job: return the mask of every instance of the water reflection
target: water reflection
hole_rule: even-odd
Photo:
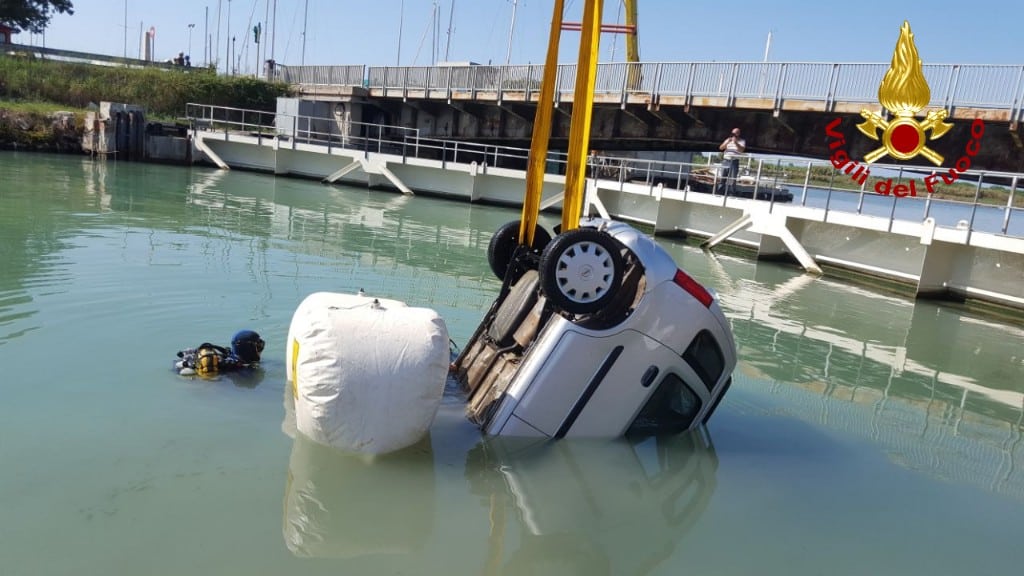
[[[95,197],[98,202],[98,208],[100,212],[109,212],[112,208],[111,201],[112,197],[107,190],[107,163],[105,159],[100,159],[82,163],[83,175],[86,195]]]
[[[289,462],[284,502],[283,535],[286,546],[296,557],[341,558],[393,554],[406,554],[422,549],[435,522],[435,499],[433,460],[429,440],[403,451],[371,461],[318,444],[300,434],[295,437]]]
[[[800,417],[832,429],[840,429],[881,444],[894,462],[939,477],[968,483],[1024,499],[1024,363],[1024,330],[1011,324],[995,322],[952,307],[908,299],[808,275],[796,275],[777,266],[753,265],[755,270],[737,272],[734,268],[751,266],[725,257],[709,261],[710,274],[719,282],[721,300],[735,332],[741,360],[735,381],[739,386],[769,391]]]
[[[294,556],[370,560],[375,568],[412,565],[421,573],[461,572],[494,575],[527,574],[648,574],[667,560],[708,506],[715,490],[718,459],[705,430],[677,437],[606,441],[545,441],[490,438],[475,444],[465,454],[462,475],[469,486],[469,494],[444,495],[437,482],[456,483],[458,470],[440,463],[429,437],[412,448],[373,459],[341,452],[315,443],[294,430],[294,399],[286,392],[283,431],[293,438],[284,502],[283,539]],[[462,551],[434,559],[424,552],[439,533],[458,543]],[[459,518],[468,511],[477,513],[477,518]],[[465,501],[474,497],[479,501],[475,507]]]
[[[490,499],[492,529],[488,547],[487,574],[648,574],[667,560],[710,503],[716,485],[717,457],[705,430],[673,437],[607,441],[574,440],[536,444],[521,449],[516,442],[494,437],[474,448],[467,457],[466,475],[473,493]],[[508,550],[502,550],[513,537],[519,543]]]
[[[309,182],[291,179],[273,179],[261,174],[231,173],[228,181],[224,171],[210,172],[195,170],[185,199],[190,218],[195,224],[208,227],[211,233],[221,230],[254,233],[258,236],[285,239],[299,252],[356,265],[362,261],[378,267],[390,262],[459,277],[479,278],[486,273],[486,265],[480,258],[494,230],[507,221],[519,217],[516,211],[488,207],[484,208],[460,202],[421,201],[404,195],[367,191],[349,187],[324,186],[312,187]]]

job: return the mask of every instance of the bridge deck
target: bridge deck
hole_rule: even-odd
[[[857,113],[864,107],[878,108],[878,87],[890,64],[880,63],[714,62],[599,63],[595,91],[598,103],[640,104],[655,108],[662,106],[692,106],[791,111]],[[312,96],[339,96],[356,94],[338,87],[361,87],[370,97],[536,102],[544,67],[540,65],[496,66],[376,67],[354,66],[277,66],[274,78],[297,85],[301,93]],[[931,91],[930,108],[945,108],[953,118],[981,118],[1015,124],[1021,120],[1024,97],[1024,65],[987,65],[933,64],[922,67]],[[556,87],[556,100],[571,103],[574,91],[575,65],[559,65]]]

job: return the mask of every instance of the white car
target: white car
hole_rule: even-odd
[[[737,353],[730,328],[713,294],[677,267],[671,256],[648,236],[623,222],[586,217],[578,228],[551,238],[539,227],[532,248],[517,246],[518,223],[510,223],[497,231],[487,252],[492,269],[505,280],[501,293],[455,363],[455,374],[468,396],[467,416],[489,435],[549,437],[605,437],[683,432],[706,422],[729,387]]]

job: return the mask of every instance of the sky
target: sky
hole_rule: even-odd
[[[228,30],[235,35],[234,61],[241,63],[240,72],[251,72],[265,56],[287,65],[428,65],[435,60],[503,64],[542,63],[545,57],[553,0],[74,0],[75,15],[55,15],[44,35],[17,34],[14,42],[135,58],[139,55],[140,31],[154,27],[156,59],[166,60],[182,52],[190,53],[194,65],[204,64],[207,43],[223,66],[230,53]],[[889,62],[904,18],[910,22],[921,59],[927,64],[1024,64],[1024,3],[1001,0],[943,1],[866,0],[846,4],[790,0],[698,0],[638,0],[640,57],[644,61],[762,61],[771,32],[768,60],[796,62]],[[624,61],[624,37],[605,33],[601,39],[600,62]],[[562,32],[559,62],[575,62],[580,33]],[[605,0],[604,23],[624,23],[620,0]],[[584,0],[566,0],[566,21],[580,21]],[[260,21],[263,29],[259,53],[253,43],[252,27]],[[267,16],[276,3],[276,26]]]

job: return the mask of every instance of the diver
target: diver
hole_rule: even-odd
[[[187,376],[198,375],[202,377],[214,377],[221,373],[241,372],[258,367],[265,342],[254,330],[241,330],[233,336],[230,348],[216,345],[206,342],[194,348],[189,348],[178,352],[175,367],[180,375]]]

